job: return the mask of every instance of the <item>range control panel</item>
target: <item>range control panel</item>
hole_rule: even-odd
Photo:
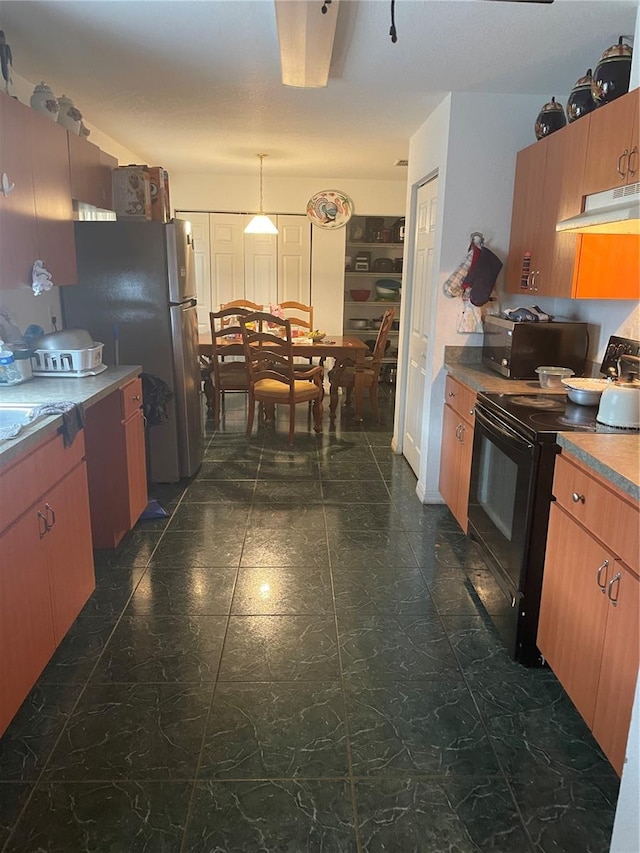
[[[611,336],[609,340],[601,366],[601,373],[605,376],[618,376],[618,359],[623,355],[630,355],[636,357],[640,357],[640,342],[635,340],[616,336]],[[627,379],[630,373],[637,378],[640,371],[640,366],[638,363],[622,361],[622,376]]]

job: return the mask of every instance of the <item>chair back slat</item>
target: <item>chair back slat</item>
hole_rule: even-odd
[[[377,336],[375,345],[373,351],[370,367],[379,374],[383,359],[385,355],[387,342],[395,314],[395,307],[391,307],[385,311],[383,317]]]
[[[245,357],[248,366],[250,381],[254,383],[264,379],[274,380],[288,386],[293,393],[295,378],[294,374],[295,370],[290,320],[281,318],[266,312],[250,312],[240,318]]]
[[[313,321],[313,307],[296,301],[285,301],[280,303],[280,307],[285,317],[291,321],[291,325],[294,329],[299,328],[309,332],[314,330]]]
[[[238,299],[220,305],[219,311],[221,312],[233,308],[238,308],[243,309],[243,312],[252,311],[262,311],[264,306],[245,299]],[[232,322],[233,318],[239,316],[239,312],[233,312],[228,315],[228,319],[222,325],[239,325]]]

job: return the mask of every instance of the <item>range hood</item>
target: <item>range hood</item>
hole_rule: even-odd
[[[583,213],[557,223],[555,231],[571,233],[602,234],[640,234],[640,182],[587,196],[585,202],[585,208]]]

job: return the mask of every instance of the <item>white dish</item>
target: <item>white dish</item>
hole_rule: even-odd
[[[596,392],[602,392],[610,384],[609,380],[602,378],[587,378],[571,377],[569,378],[564,378],[560,381],[569,388],[577,390]]]

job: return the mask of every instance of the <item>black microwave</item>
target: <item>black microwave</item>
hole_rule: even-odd
[[[517,322],[488,314],[484,319],[484,328],[482,360],[486,366],[511,379],[537,379],[535,368],[545,365],[571,368],[577,376],[583,376],[588,347],[588,336],[587,323],[566,321],[534,322]]]

